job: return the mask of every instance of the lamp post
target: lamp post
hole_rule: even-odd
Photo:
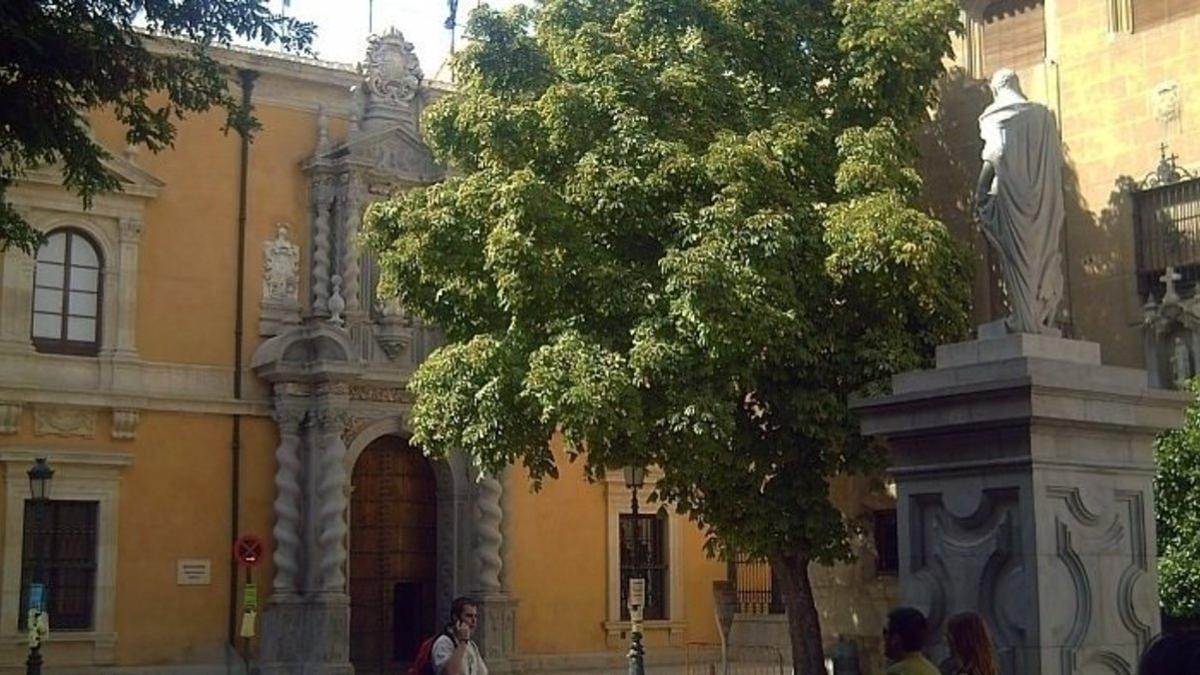
[[[645,582],[642,566],[642,557],[639,532],[638,511],[638,490],[644,485],[645,467],[629,465],[623,469],[625,483],[631,494],[631,502],[633,549],[633,568],[630,576],[629,599],[629,610],[631,626],[631,643],[629,653],[629,675],[644,675],[644,648],[642,644],[642,620],[645,604]],[[635,588],[639,589],[641,593],[634,593]]]
[[[44,457],[36,459],[34,465],[27,472],[30,483],[31,503],[33,511],[33,535],[30,539],[34,548],[34,568],[28,595],[29,601],[27,619],[30,650],[26,663],[26,675],[41,675],[43,659],[39,648],[44,635],[45,621],[43,616],[48,594],[45,575],[44,547],[37,537],[42,533],[45,507],[49,497],[54,472]]]

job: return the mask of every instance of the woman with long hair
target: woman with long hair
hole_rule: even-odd
[[[946,630],[947,641],[952,655],[956,661],[955,675],[999,675],[991,639],[985,623],[978,614],[967,612],[954,615],[948,620]]]

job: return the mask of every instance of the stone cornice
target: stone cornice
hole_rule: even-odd
[[[6,374],[0,385],[0,400],[88,407],[198,413],[270,416],[270,404],[265,387],[247,370],[244,380],[248,385],[247,395],[242,401],[232,398],[232,368],[172,363],[159,363],[109,357],[87,358],[42,354],[29,352],[0,352],[0,371]]]

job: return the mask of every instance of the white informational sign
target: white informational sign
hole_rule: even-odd
[[[645,606],[645,579],[641,578],[629,578],[629,584],[628,603],[630,607],[641,608]]]
[[[177,563],[177,585],[211,585],[211,559],[179,559]]]

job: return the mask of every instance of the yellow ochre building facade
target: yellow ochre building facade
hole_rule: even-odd
[[[39,550],[45,554],[51,586],[51,636],[44,649],[48,668],[117,673],[229,673],[245,654],[262,672],[398,672],[418,641],[440,627],[453,596],[471,594],[482,602],[481,646],[493,672],[621,672],[629,635],[619,592],[635,540],[651,579],[653,612],[646,629],[650,672],[706,672],[718,643],[711,582],[736,576],[740,592],[733,641],[787,658],[786,628],[762,567],[706,559],[702,534],[685,519],[651,505],[632,518],[629,491],[618,471],[591,485],[572,464],[536,494],[519,470],[483,478],[461,457],[429,461],[407,444],[408,376],[437,343],[437,332],[374,294],[375,268],[353,243],[365,205],[397,191],[437,181],[443,174],[420,140],[419,116],[427,104],[452,88],[424,75],[403,36],[391,31],[374,39],[362,69],[240,48],[220,53],[264,126],[249,145],[221,131],[223,116],[203,113],[181,121],[175,147],[158,154],[125,146],[122,130],[105,114],[94,115],[93,128],[125,190],[99,196],[87,212],[49,167],[21,179],[8,193],[27,220],[51,236],[35,258],[10,248],[0,258],[0,547],[0,671],[19,672],[27,650],[21,617],[22,593]],[[927,203],[977,254],[976,311],[981,321],[999,313],[1004,299],[970,212],[980,150],[975,119],[989,100],[985,80],[998,66],[1014,66],[1029,97],[1046,103],[1058,114],[1067,158],[1067,333],[1102,344],[1106,363],[1148,366],[1155,384],[1168,386],[1198,366],[1192,288],[1200,273],[1200,253],[1192,255],[1200,194],[1186,172],[1200,168],[1200,136],[1189,112],[1200,103],[1200,0],[1006,0],[963,4],[965,29],[922,142]],[[858,644],[863,672],[880,672],[879,636],[885,609],[896,600],[893,501],[855,481],[837,481],[834,500],[871,534],[855,542],[857,563],[812,572],[831,653],[840,637]],[[258,603],[254,637],[241,639],[244,576],[233,563],[232,541],[240,533],[265,541],[267,559],[253,571]],[[26,471],[43,456],[56,471],[46,516],[34,523]],[[1151,179],[1162,155],[1176,162]]]

